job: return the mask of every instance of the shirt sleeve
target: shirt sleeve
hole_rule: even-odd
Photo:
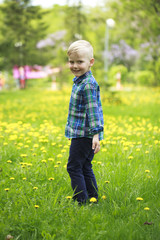
[[[99,109],[97,96],[97,92],[99,88],[99,86],[94,86],[93,84],[87,83],[85,86],[84,91],[84,95],[86,110],[89,126],[91,135],[94,135],[102,131],[103,131],[103,125],[101,123],[101,117]]]

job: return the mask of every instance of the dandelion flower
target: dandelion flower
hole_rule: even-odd
[[[67,196],[66,199],[72,199],[72,196]]]
[[[103,163],[99,161],[99,162],[96,163],[99,165],[101,165]]]
[[[37,187],[33,187],[33,190],[37,190],[39,188]]]
[[[27,157],[27,154],[21,154],[20,156],[24,158]]]
[[[51,176],[48,180],[49,180],[51,181],[55,179],[52,177]]]
[[[40,146],[38,144],[34,144],[33,146],[34,148],[38,148]]]
[[[147,207],[144,208],[145,211],[149,211],[151,209]]]
[[[145,173],[149,173],[151,171],[149,170],[145,170]]]
[[[15,178],[14,177],[10,177],[10,180],[14,180]]]
[[[90,200],[91,203],[96,203],[97,201],[98,200],[94,197],[93,196]]]
[[[128,149],[128,147],[124,147],[124,151],[127,151]]]
[[[58,154],[57,157],[60,158],[62,157],[62,154]]]
[[[143,198],[139,197],[137,197],[136,200],[139,201],[143,201]]]
[[[40,161],[43,163],[44,163],[48,162],[45,160]]]
[[[148,151],[144,152],[147,154],[150,152]]]
[[[128,159],[133,159],[133,156],[129,156]]]
[[[28,167],[32,166],[32,163],[27,163],[27,165]]]
[[[36,209],[39,208],[39,205],[34,205],[34,206]]]
[[[23,180],[26,180],[28,178],[24,177]]]
[[[111,182],[109,181],[105,181],[106,184],[107,182],[107,184]]]
[[[102,199],[105,200],[106,198],[105,194],[104,196],[103,194]]]
[[[8,188],[3,189],[7,192],[11,189],[9,188]]]
[[[106,152],[107,150],[108,149],[104,148],[103,147],[102,152]]]
[[[9,144],[6,142],[4,142],[3,145],[6,146]]]
[[[12,161],[10,160],[8,160],[7,163],[12,163]]]

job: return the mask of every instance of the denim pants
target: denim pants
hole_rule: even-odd
[[[89,198],[94,197],[98,200],[98,189],[95,176],[92,169],[92,165],[91,162],[94,156],[94,150],[92,150],[92,139],[82,137],[84,138],[76,138],[71,140],[70,152],[69,155],[67,167],[67,170],[70,176],[71,180],[71,185],[74,192],[73,199],[77,200],[80,203],[85,202]]]

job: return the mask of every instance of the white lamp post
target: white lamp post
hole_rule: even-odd
[[[112,19],[110,18],[106,20],[106,25],[105,40],[105,47],[104,62],[104,69],[106,74],[105,75],[105,79],[107,82],[107,78],[108,64],[108,57],[109,41],[109,29],[114,27],[115,25],[115,21]]]

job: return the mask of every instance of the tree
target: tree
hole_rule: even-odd
[[[4,23],[2,27],[2,34],[4,37],[0,43],[0,50],[4,60],[3,64],[6,68],[10,68],[15,64],[20,65],[29,64],[42,63],[43,56],[40,59],[40,50],[36,49],[36,45],[37,41],[41,39],[44,35],[44,32],[46,28],[45,24],[42,21],[42,15],[44,14],[42,10],[39,6],[32,6],[30,0],[5,0],[3,5],[1,5],[0,9],[3,13],[3,21]]]

